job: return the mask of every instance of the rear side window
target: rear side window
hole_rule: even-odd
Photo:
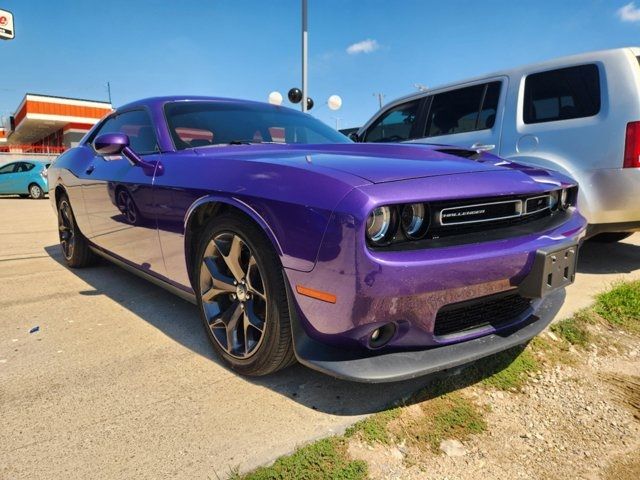
[[[427,121],[425,136],[430,137],[468,132],[492,128],[495,122],[499,96],[500,94],[501,82],[492,82],[487,84],[481,84],[441,93],[434,95]]]
[[[134,110],[115,115],[107,120],[102,126],[93,136],[92,141],[99,135],[107,133],[123,133],[128,135],[130,142],[130,146],[135,153],[142,154],[155,153],[158,149],[155,135],[150,118],[146,111],[142,110]]]
[[[24,162],[22,162],[18,164],[18,168],[17,171],[20,172],[25,172],[29,171],[34,168],[35,165],[30,163]]]
[[[367,131],[364,142],[395,142],[407,140],[416,137],[412,134],[418,113],[421,100],[415,100],[393,107],[376,120],[372,126]]]
[[[599,73],[598,68],[594,63],[533,74],[526,77],[525,84],[523,122],[529,124],[580,118],[592,116],[598,114],[601,106]]]

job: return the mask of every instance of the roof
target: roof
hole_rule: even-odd
[[[118,110],[126,109],[139,106],[144,106],[155,107],[164,105],[165,103],[181,101],[207,101],[231,103],[274,106],[265,102],[261,102],[249,100],[229,98],[222,97],[204,96],[177,95],[175,96],[161,96],[145,98],[128,103],[119,107]]]
[[[25,93],[25,97],[30,95],[33,96],[52,98],[64,100],[79,101],[98,103],[102,103],[110,107],[111,107],[111,103],[109,101],[103,100],[87,99],[75,97],[71,97],[52,95],[38,93],[30,92]]]
[[[630,47],[594,51],[555,58],[543,61],[491,72],[484,74],[442,84],[424,91],[414,92],[395,99],[383,106],[383,109],[392,104],[403,101],[426,96],[435,91],[468,83],[479,81],[491,77],[509,76],[524,71],[533,71],[538,70],[542,71],[546,69],[553,68],[561,64],[577,64],[583,62],[591,62],[604,56],[616,55],[630,51],[636,55],[640,55],[640,47]]]

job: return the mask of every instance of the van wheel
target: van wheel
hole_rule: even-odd
[[[613,243],[621,241],[631,236],[635,232],[606,232],[594,236],[591,240],[595,242],[602,243]]]

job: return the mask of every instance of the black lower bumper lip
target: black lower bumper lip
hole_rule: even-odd
[[[351,381],[374,383],[401,381],[460,366],[525,343],[538,334],[551,322],[563,304],[566,294],[562,288],[547,294],[529,318],[510,329],[459,343],[417,351],[407,351],[364,355],[360,352],[349,351],[320,343],[309,337],[299,325],[295,307],[291,309],[295,353],[299,363],[332,376]]]

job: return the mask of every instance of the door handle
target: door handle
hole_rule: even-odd
[[[95,165],[91,164],[85,171],[85,173],[90,175],[95,169]]]
[[[492,144],[475,143],[469,147],[479,153],[481,152],[485,152],[493,150],[496,146]]]

